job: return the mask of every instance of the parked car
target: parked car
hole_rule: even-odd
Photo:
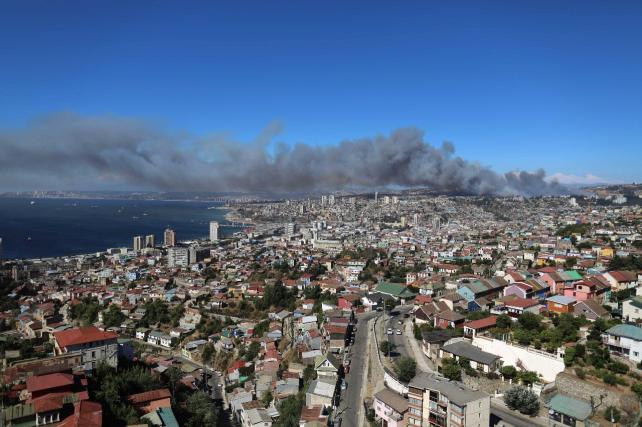
[[[402,333],[400,329],[397,329],[396,332],[397,335],[401,335]]]
[[[392,328],[388,328],[387,333],[388,335],[392,335],[393,333],[393,332]]]

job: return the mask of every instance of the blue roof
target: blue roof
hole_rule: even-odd
[[[617,336],[629,338],[639,341],[642,341],[642,328],[633,325],[625,324],[619,324],[612,327],[606,331],[606,333]]]
[[[555,303],[566,305],[577,301],[574,297],[560,295],[556,295],[551,297],[547,298],[547,301],[551,301]]]
[[[171,408],[167,407],[160,408],[159,415],[165,427],[180,427],[178,422]]]

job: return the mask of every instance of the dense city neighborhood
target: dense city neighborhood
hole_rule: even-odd
[[[638,185],[589,188],[576,197],[482,197],[442,195],[419,191],[360,194],[328,194],[313,198],[282,200],[228,200],[224,208],[234,231],[223,236],[224,223],[211,222],[207,239],[186,242],[169,227],[162,236],[132,236],[132,247],[57,258],[2,261],[0,296],[0,355],[2,359],[2,426],[265,426],[533,426],[639,425],[642,389],[642,190]]]

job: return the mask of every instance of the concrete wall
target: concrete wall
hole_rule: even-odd
[[[401,382],[392,374],[385,370],[384,377],[384,384],[389,388],[398,393],[405,396],[408,392],[408,385]]]
[[[490,425],[490,396],[476,401],[470,402],[466,405],[465,412],[465,427],[484,427]]]
[[[472,344],[484,351],[494,354],[501,357],[504,365],[512,365],[518,368],[518,359],[523,369],[536,372],[541,375],[542,379],[547,382],[553,382],[558,374],[564,370],[565,366],[562,358],[542,351],[514,344],[510,344],[500,340],[478,336],[473,339]]]

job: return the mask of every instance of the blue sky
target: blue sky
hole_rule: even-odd
[[[592,174],[609,180],[642,181],[642,1],[518,1],[472,2],[410,1],[401,2],[277,1],[190,2],[34,1],[15,0],[0,4],[0,128],[20,127],[33,118],[56,111],[140,117],[196,133],[225,132],[248,141],[275,120],[285,125],[278,141],[331,145],[343,139],[386,133],[399,127],[415,126],[425,130],[428,140],[438,145],[444,140],[453,141],[459,155],[499,170],[546,168],[549,173]]]

